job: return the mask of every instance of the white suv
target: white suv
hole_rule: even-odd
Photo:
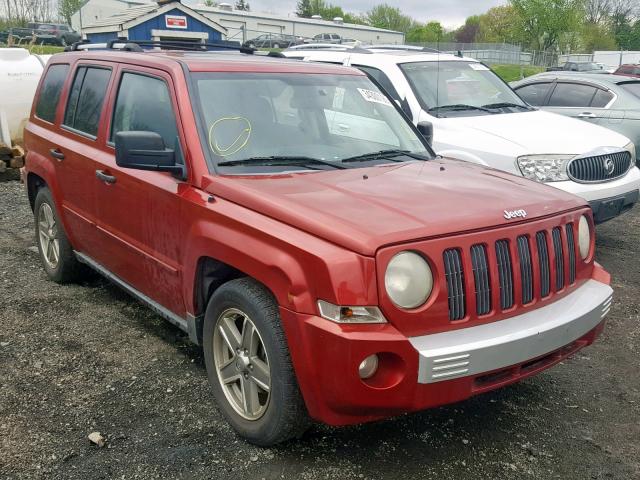
[[[372,48],[297,50],[282,52],[286,57],[358,67],[379,83],[423,132],[433,132],[432,146],[441,155],[487,165],[551,185],[582,197],[591,204],[596,222],[608,220],[631,208],[639,199],[640,171],[635,167],[636,155],[634,144],[627,138],[609,129],[532,108],[521,99],[504,82],[485,65],[473,59],[440,53],[371,47]]]

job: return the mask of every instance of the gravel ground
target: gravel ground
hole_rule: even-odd
[[[100,277],[79,285],[59,286],[47,280],[35,250],[32,216],[21,183],[5,178],[0,185],[0,478],[95,479],[107,478],[270,479],[377,479],[436,478],[440,480],[470,478],[505,479],[640,479],[640,377],[638,373],[640,341],[640,209],[598,228],[598,259],[613,275],[615,298],[606,330],[598,343],[539,376],[459,404],[368,425],[338,429],[316,425],[300,440],[269,449],[259,449],[240,441],[213,405],[200,350],[188,343],[182,333]],[[92,431],[100,431],[108,443],[102,449],[86,440]]]

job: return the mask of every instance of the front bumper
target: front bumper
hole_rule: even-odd
[[[483,374],[540,357],[549,352],[554,351],[580,338],[599,325],[610,309],[613,290],[608,286],[594,280],[590,280],[570,294],[548,305],[508,319],[463,329],[411,338],[408,340],[419,353],[418,383],[434,383],[465,376]]]
[[[590,201],[589,204],[592,209],[595,223],[602,223],[615,217],[631,209],[638,201],[640,197],[640,190],[634,190],[625,194],[610,198]]]
[[[612,288],[594,277],[569,294],[550,304],[498,322],[416,337],[407,337],[390,324],[366,325],[339,325],[316,316],[300,314],[281,307],[281,316],[296,374],[308,411],[314,419],[333,425],[355,424],[460,401],[477,394],[509,384],[547,369],[595,340],[603,328],[604,319],[610,308]],[[379,370],[370,380],[360,380],[357,368],[363,359],[374,353],[380,356]]]
[[[612,181],[596,183],[579,183],[571,180],[558,182],[550,182],[546,184],[552,186],[581,197],[588,202],[598,201],[615,197],[621,196],[640,189],[640,170],[636,167],[632,167],[627,174],[620,178]]]

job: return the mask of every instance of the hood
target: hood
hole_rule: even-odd
[[[456,130],[455,136],[459,139],[461,135],[472,147],[477,142],[484,144],[493,143],[503,149],[508,142],[518,149],[514,156],[529,154],[567,154],[582,155],[603,147],[625,147],[630,141],[626,137],[609,129],[580,120],[548,112],[539,110],[517,113],[448,118],[442,119],[434,126],[437,134],[438,127]],[[486,137],[480,140],[479,135]],[[476,131],[471,134],[469,130]]]
[[[202,183],[207,192],[268,216],[353,251],[372,257],[378,248],[386,245],[515,223],[551,215],[585,205],[584,200],[555,188],[540,184],[496,170],[456,160],[433,160],[425,162],[414,162],[365,168],[308,173],[293,173],[274,176],[210,176]],[[526,211],[525,219],[519,213],[509,220],[505,218],[505,211]]]

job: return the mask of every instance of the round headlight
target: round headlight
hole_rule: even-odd
[[[431,293],[433,286],[433,278],[431,270],[428,264],[424,258],[417,254],[409,251],[404,251],[395,255],[388,264],[385,276],[385,285],[386,291],[393,303],[402,308],[409,309],[418,307],[424,304]]]
[[[591,235],[589,223],[586,217],[584,215],[579,219],[578,236],[579,250],[581,258],[584,260],[588,257],[590,248],[591,240]]]

